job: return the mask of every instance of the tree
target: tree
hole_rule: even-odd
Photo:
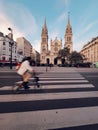
[[[69,48],[65,47],[67,48],[61,49],[58,53],[58,57],[56,58],[61,59],[62,64],[64,64],[66,59],[67,61],[69,58],[70,52]]]
[[[82,63],[83,61],[83,55],[82,55],[79,53],[75,51],[73,51],[70,56],[70,62],[71,64]]]

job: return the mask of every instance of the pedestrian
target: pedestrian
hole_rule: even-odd
[[[32,66],[30,65],[31,59],[31,57],[26,57],[26,58],[21,64],[18,70],[17,69],[17,73],[22,77],[23,81],[23,83],[19,86],[20,87],[16,89],[18,89],[22,86],[25,88],[23,89],[27,89],[31,88],[28,86],[28,82],[32,74],[31,74],[34,70]]]

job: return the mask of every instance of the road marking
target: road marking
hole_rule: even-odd
[[[45,85],[41,87],[47,89],[52,88],[50,89],[55,88],[55,89],[58,88],[89,88],[96,87],[94,85],[90,84],[84,84],[80,83],[82,84],[70,84],[72,85],[69,84],[65,85],[67,84],[57,85],[49,85],[45,86]]]
[[[56,77],[58,78],[54,77],[39,77],[40,80],[59,80],[72,79],[78,79],[76,80],[81,79],[86,79],[83,77]],[[33,80],[35,78],[30,78],[30,80]]]
[[[86,80],[67,80],[61,81],[55,80],[57,81],[53,80],[54,81],[50,80],[52,81],[39,81],[39,83],[49,83],[47,84],[52,83],[50,84],[55,83],[76,83],[81,82],[81,83],[85,82],[86,83],[90,81]]]
[[[79,108],[63,109],[47,110],[41,111],[23,112],[16,113],[12,113],[0,114],[0,119],[3,119],[1,120],[0,121],[0,128],[3,129],[15,129],[16,126],[19,126],[19,129],[23,129],[23,125],[25,128],[25,130],[28,128],[35,130],[52,129],[67,127],[79,126],[83,125],[98,124],[98,107],[85,107],[83,108]],[[18,118],[18,122],[17,120]]]
[[[62,84],[60,85],[45,85],[47,86],[43,85],[42,88],[43,89],[50,89],[48,88],[53,89],[51,88],[55,89],[54,88],[56,89],[57,88],[89,88],[96,87],[94,85],[90,84],[70,84],[72,85],[69,84],[65,85],[67,84]],[[12,90],[12,87],[14,86],[4,86],[0,88],[0,90]],[[32,87],[30,84],[31,89],[35,89],[34,88],[33,84]]]
[[[11,95],[8,95],[4,96],[6,95],[1,95],[0,98],[0,102],[4,102],[19,101],[28,101],[43,100],[49,100],[62,99],[66,99],[81,98],[85,98],[98,97],[98,92],[96,91],[92,91],[90,92],[69,92],[55,93],[48,93],[34,94],[17,94],[13,95],[15,94]]]

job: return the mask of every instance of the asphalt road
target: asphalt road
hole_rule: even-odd
[[[6,72],[1,71],[0,74],[0,87],[6,86],[10,86],[11,84],[11,86],[16,82],[22,79],[20,77],[16,72],[12,71],[14,72],[4,71]],[[79,72],[82,76],[83,74],[83,78],[84,76],[90,83],[94,85],[97,90],[98,86],[98,72],[94,71],[95,72],[88,71],[88,68],[86,72],[86,68],[85,71],[82,72],[82,69],[80,72],[78,68],[77,71]],[[41,73],[37,73],[38,75]]]
[[[79,68],[74,69],[66,68],[65,73],[63,68],[54,68],[54,70],[42,73],[42,77],[47,78],[42,81],[46,81],[53,82],[55,77],[56,82],[53,84],[51,84],[47,82],[44,88],[42,89],[37,90],[31,89],[27,91],[22,91],[22,93],[20,94],[14,94],[9,90],[0,90],[0,104],[1,128],[17,129],[21,130],[22,129],[39,130],[40,128],[41,127],[46,129],[52,129],[54,126],[54,130],[97,130],[98,128],[98,118],[97,120],[98,114],[97,115],[98,106],[98,92],[97,94],[98,88],[98,71],[97,69],[81,68],[77,69]],[[14,71],[12,72],[7,71],[5,72],[0,72],[0,85],[1,87],[12,86],[15,82],[20,80],[20,77]],[[8,125],[7,120],[8,117],[11,123],[12,124]],[[66,83],[63,83],[63,76],[65,79]],[[25,128],[23,127],[25,124]],[[17,124],[16,126],[14,125]]]

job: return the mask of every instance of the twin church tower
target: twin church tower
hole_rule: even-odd
[[[55,40],[52,40],[51,38],[50,44],[50,48],[49,50],[48,43],[48,31],[46,23],[46,19],[44,22],[44,25],[42,29],[41,36],[41,43],[40,58],[40,63],[43,64],[55,64],[53,65],[61,64],[61,60],[57,59],[58,53],[60,49],[61,51],[62,47],[62,40],[58,40],[56,36]],[[66,28],[64,39],[65,39],[64,42],[64,48],[67,47],[69,48],[70,52],[70,54],[73,50],[72,35],[72,28],[70,24],[70,18],[68,14],[68,22]]]

